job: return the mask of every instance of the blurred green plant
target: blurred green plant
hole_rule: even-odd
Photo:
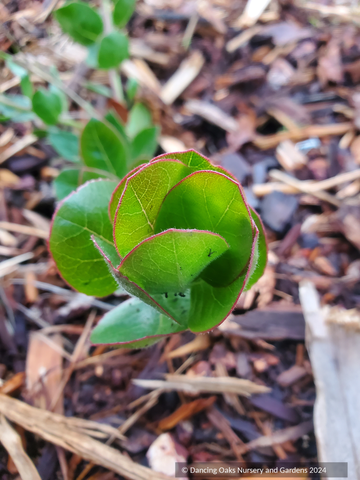
[[[92,68],[109,70],[116,75],[111,76],[118,99],[130,111],[126,125],[113,110],[109,111],[103,119],[93,117],[84,128],[81,123],[72,119],[68,111],[68,97],[58,85],[60,81],[58,71],[52,66],[51,75],[54,80],[47,89],[41,88],[35,90],[28,71],[16,61],[16,57],[3,53],[1,55],[11,72],[20,78],[21,95],[0,95],[0,121],[9,121],[18,122],[33,121],[38,128],[34,131],[38,136],[45,137],[58,155],[69,163],[54,182],[57,199],[62,199],[88,180],[106,178],[117,181],[138,164],[150,160],[156,151],[159,128],[153,125],[150,112],[144,104],[135,101],[137,84],[134,80],[129,80],[124,96],[119,71],[120,63],[129,56],[128,38],[125,32],[118,29],[125,26],[134,12],[136,0],[116,0],[111,4],[106,0],[102,0],[102,17],[95,8],[84,2],[69,2],[54,12],[54,16],[64,32],[75,41],[88,48],[87,64]],[[104,85],[88,82],[83,86],[96,93],[112,98],[112,91]],[[90,116],[93,109],[89,104]]]

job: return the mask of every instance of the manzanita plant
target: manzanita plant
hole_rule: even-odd
[[[128,173],[119,184],[108,180],[96,180],[86,183],[60,203],[54,215],[49,243],[49,249],[64,280],[80,292],[101,297],[111,294],[121,287],[133,297],[108,312],[94,329],[91,339],[94,344],[116,344],[137,347],[147,346],[168,335],[188,330],[197,333],[211,330],[222,322],[233,309],[241,292],[251,287],[262,275],[266,264],[267,248],[263,226],[258,215],[247,203],[241,186],[232,175],[195,151],[190,151],[162,155]]]

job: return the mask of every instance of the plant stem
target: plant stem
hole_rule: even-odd
[[[123,90],[119,69],[109,69],[109,81],[113,94],[114,99],[120,103],[124,104],[125,100]],[[102,15],[106,34],[109,34],[114,31],[112,16],[112,11],[111,4],[109,0],[102,0],[101,5]]]
[[[58,123],[62,125],[71,127],[76,129],[81,130],[84,126],[82,123],[72,119],[68,118],[59,118],[58,121]]]
[[[125,101],[122,84],[120,75],[119,71],[115,69],[111,69],[109,72],[109,77],[110,83],[113,93],[115,100],[124,105]]]

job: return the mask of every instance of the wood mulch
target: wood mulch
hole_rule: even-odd
[[[123,80],[134,75],[140,85],[139,97],[151,110],[154,121],[162,125],[159,152],[195,148],[232,172],[243,185],[250,204],[259,211],[266,227],[269,241],[269,262],[264,276],[252,289],[241,296],[231,317],[208,335],[178,334],[142,351],[90,346],[88,334],[101,315],[126,297],[120,295],[98,300],[72,292],[61,280],[45,246],[55,202],[51,183],[64,163],[45,142],[33,136],[34,124],[0,123],[0,430],[18,435],[12,443],[0,433],[0,479],[18,479],[21,461],[32,460],[42,480],[65,478],[69,480],[156,479],[171,475],[174,462],[257,462],[266,466],[305,465],[318,460],[312,419],[316,394],[311,366],[305,345],[305,323],[299,296],[299,284],[310,280],[319,291],[322,306],[356,309],[360,302],[360,135],[360,13],[354,2],[306,1],[271,1],[265,10],[244,15],[245,1],[209,0],[205,2],[141,0],[129,25],[132,57],[122,67]],[[95,107],[100,115],[115,103],[83,88],[86,79],[108,85],[107,73],[84,68],[84,50],[64,37],[50,15],[54,2],[27,0],[4,0],[0,6],[0,49],[9,52],[21,51],[29,65],[40,65],[36,85],[46,82],[40,75],[51,63],[59,68],[61,81]],[[0,93],[18,93],[18,81],[3,64],[0,73]],[[87,113],[73,102],[71,109],[74,118],[86,123]],[[360,322],[355,309],[353,322]]]

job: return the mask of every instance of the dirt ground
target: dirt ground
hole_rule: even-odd
[[[307,465],[318,460],[312,419],[316,392],[305,342],[305,323],[299,297],[299,283],[309,279],[319,291],[322,306],[356,309],[360,302],[360,135],[360,12],[356,2],[274,0],[245,16],[245,1],[215,0],[142,0],[130,22],[131,58],[122,69],[123,80],[134,75],[140,86],[138,98],[146,104],[162,130],[158,152],[195,148],[232,172],[244,187],[249,202],[260,214],[268,232],[269,263],[261,280],[240,298],[232,315],[210,334],[196,336],[190,333],[175,335],[147,349],[134,351],[90,346],[89,331],[103,313],[126,298],[123,294],[99,300],[73,292],[60,278],[47,250],[46,240],[55,203],[52,181],[65,164],[44,140],[32,139],[33,123],[0,123],[0,393],[0,411],[15,423],[11,428],[1,416],[2,429],[19,432],[24,450],[35,465],[42,479],[95,480],[162,478],[161,473],[171,475],[174,462],[238,461],[273,466],[284,464]],[[56,64],[62,81],[73,91],[93,104],[100,114],[117,103],[82,87],[86,79],[109,85],[107,73],[88,69],[81,60],[84,52],[63,35],[50,14],[55,2],[28,0],[3,0],[0,6],[0,49],[9,53],[22,52],[29,63],[37,62],[45,70]],[[18,468],[8,449],[0,447],[0,475],[3,480],[19,478]],[[4,63],[0,71],[0,94],[19,92],[19,83]],[[71,108],[74,118],[85,123],[89,117],[74,101]],[[24,404],[44,409],[39,416]],[[40,74],[36,83],[46,84]]]

